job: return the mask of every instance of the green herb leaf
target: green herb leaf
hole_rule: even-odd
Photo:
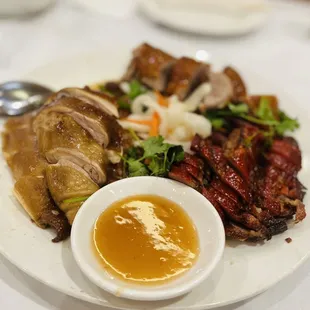
[[[64,203],[72,203],[85,201],[91,196],[81,196],[83,197],[79,197],[67,199],[62,202]]]
[[[229,110],[234,114],[232,115],[239,115],[244,113],[248,113],[249,112],[249,108],[247,104],[243,103],[237,104],[237,105],[230,103],[228,105]]]
[[[279,122],[275,120],[266,120],[257,118],[250,115],[241,115],[240,117],[250,122],[261,125],[270,126],[274,126],[278,124]]]
[[[131,110],[131,106],[128,101],[125,101],[127,100],[121,98],[121,100],[120,98],[117,102],[118,106],[120,109],[129,110],[129,111]]]
[[[165,143],[164,142],[164,138],[161,136],[157,136],[155,137],[151,137],[141,143],[142,148],[143,146],[144,152],[144,158],[148,158],[158,154],[167,152],[172,145]]]
[[[224,119],[222,118],[213,118],[215,119],[211,119],[210,121],[212,125],[213,128],[217,130],[223,127],[224,127],[224,126],[226,123]]]
[[[140,146],[131,148],[127,151],[127,155],[124,160],[128,167],[128,175],[131,176],[149,175],[160,176],[166,176],[170,170],[171,166],[174,162],[178,162],[184,159],[184,151],[182,146],[164,143],[164,139],[161,135],[156,137],[151,137],[141,143]],[[138,154],[141,154],[142,150],[144,155],[138,158]]]
[[[277,134],[282,135],[287,131],[293,131],[299,128],[300,125],[297,119],[290,118],[288,115],[281,111],[280,111],[279,115],[280,121],[278,125],[276,125],[275,129],[277,133]]]
[[[275,120],[275,117],[271,108],[269,99],[265,97],[261,97],[259,104],[259,106],[256,112],[256,116],[261,119],[264,120]]]
[[[110,96],[114,96],[111,92],[106,89],[104,84],[99,84],[101,85],[98,85],[99,90],[104,93]]]
[[[173,146],[169,149],[168,154],[168,156],[172,162],[179,162],[183,160],[185,154],[182,146],[178,145],[177,146]]]
[[[128,169],[128,173],[129,177],[144,176],[150,175],[149,174],[149,172],[145,165],[138,160],[136,160],[131,158],[127,160]]]
[[[153,176],[165,176],[166,172],[167,172],[167,168],[165,158],[161,158],[156,156],[154,156],[151,160],[148,166],[149,170],[151,171]]]
[[[132,80],[129,85],[130,90],[128,94],[128,97],[132,100],[138,96],[146,92],[146,88],[136,80]]]

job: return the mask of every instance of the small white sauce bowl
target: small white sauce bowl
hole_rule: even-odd
[[[178,182],[162,178],[152,177],[137,177],[120,180],[104,187],[91,196],[83,205],[77,214],[72,227],[71,238],[71,243],[73,254],[77,263],[85,275],[95,284],[106,291],[119,297],[142,301],[161,300],[172,298],[182,295],[190,291],[197,286],[209,276],[212,270],[216,267],[222,256],[225,243],[225,236],[223,224],[218,214],[215,209],[208,200],[195,190],[185,185]],[[114,277],[105,270],[100,263],[95,255],[92,242],[92,234],[95,222],[102,212],[113,203],[129,196],[144,195],[159,195],[176,203],[184,209],[192,220],[196,227],[198,233],[200,246],[200,253],[198,259],[191,269],[176,279],[161,285],[154,286],[146,285],[137,285],[122,281]]]

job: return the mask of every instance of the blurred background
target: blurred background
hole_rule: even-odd
[[[301,72],[310,72],[310,1],[241,0],[96,0],[0,0],[0,81],[17,78],[29,70],[58,58],[89,51],[98,50],[106,46],[126,46],[130,48],[144,41],[148,41],[158,47],[169,50],[169,46],[182,49],[188,47],[199,50],[205,50],[211,55],[215,54],[231,63],[236,62],[259,63],[256,69],[263,72],[273,66],[277,68],[276,73],[270,77],[276,80],[280,74],[287,74],[286,86],[290,84],[289,76],[304,82],[306,78]],[[298,70],[307,67],[309,70]]]

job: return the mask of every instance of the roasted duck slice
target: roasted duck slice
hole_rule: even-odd
[[[78,88],[64,88],[50,97],[47,101],[43,109],[47,106],[51,106],[58,103],[59,98],[68,97],[76,98],[94,107],[111,116],[118,118],[119,116],[117,106],[113,98],[101,92],[92,91],[92,90],[88,88],[84,89]]]
[[[243,227],[232,222],[229,222],[225,227],[225,232],[227,237],[241,241],[246,241],[257,242],[262,241],[266,239],[268,240],[272,237],[268,230],[264,229],[257,231],[247,229]]]
[[[245,99],[247,95],[247,92],[245,84],[242,79],[238,72],[234,69],[230,67],[226,67],[223,71],[224,74],[230,79],[233,89],[233,94],[232,101],[237,102],[243,102]]]
[[[202,102],[199,107],[200,111],[204,112],[209,109],[216,108],[222,108],[228,104],[233,95],[233,87],[231,82],[229,78],[223,73],[217,73],[211,72],[210,75],[211,92],[203,98]]]
[[[165,93],[168,95],[177,95],[180,100],[183,100],[193,91],[201,84],[209,80],[209,72],[210,68],[209,65],[202,63],[186,57],[182,57],[176,61],[172,68],[168,84]]]
[[[43,176],[23,176],[15,183],[14,190],[14,194],[31,218],[39,227],[44,228],[49,226],[55,229],[57,236],[51,241],[56,242],[63,240],[69,236],[70,232],[70,226],[65,216],[54,203],[49,193],[45,179]]]
[[[17,180],[22,177],[27,175],[38,176],[44,176],[45,169],[47,165],[46,160],[41,156],[39,152],[34,149],[27,149],[23,151],[20,151],[9,157],[7,161],[10,168],[12,172],[14,179]]]
[[[170,73],[172,67],[175,62],[175,58],[168,54],[162,51],[147,44],[143,44],[134,50],[133,54],[133,58],[131,62],[128,67],[127,71],[123,79],[127,81],[135,78],[151,88],[160,91],[164,91],[166,87],[168,81],[168,77]]]
[[[72,97],[63,97],[58,100],[56,104],[46,108],[34,119],[34,130],[37,131],[40,127],[44,126],[45,122],[48,121],[48,114],[52,112],[63,113],[70,116],[82,127],[101,145],[106,148],[109,144],[114,145],[119,147],[122,137],[123,129],[117,122],[115,118],[79,99]]]
[[[103,184],[106,180],[106,165],[107,161],[105,151],[88,133],[88,132],[75,122],[70,116],[60,113],[50,112],[44,126],[40,126],[37,131],[38,143],[41,154],[45,155],[46,159],[51,163],[56,163],[61,159],[69,160],[84,169],[97,184]]]
[[[79,198],[83,197],[87,197],[91,195],[99,189],[99,186],[90,179],[88,174],[82,169],[78,166],[69,161],[64,160],[60,160],[57,164],[53,165],[49,165],[46,170],[46,177],[48,186],[51,194],[53,198],[56,203],[65,214],[68,219],[70,224],[72,224],[76,213],[81,205],[83,201],[79,201]]]

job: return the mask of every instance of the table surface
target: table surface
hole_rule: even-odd
[[[19,77],[30,70],[58,58],[102,48],[107,44],[119,44],[133,46],[145,41],[161,46],[182,46],[181,43],[197,49],[204,49],[230,63],[248,68],[267,78],[276,85],[281,87],[298,102],[306,102],[309,98],[310,76],[310,5],[285,1],[272,1],[274,8],[271,17],[264,27],[252,35],[234,38],[219,39],[180,33],[152,23],[136,12],[122,19],[102,15],[83,9],[73,0],[62,0],[43,14],[34,18],[21,20],[0,20],[0,81],[8,80]],[[97,310],[104,308],[86,303],[64,295],[49,288],[24,274],[0,255],[0,309],[6,310],[21,309],[26,310],[61,309],[66,310],[71,309],[80,310],[84,309]],[[219,310],[290,310],[309,309],[310,273],[310,261],[308,261],[292,275],[265,293],[244,302],[221,308]]]

